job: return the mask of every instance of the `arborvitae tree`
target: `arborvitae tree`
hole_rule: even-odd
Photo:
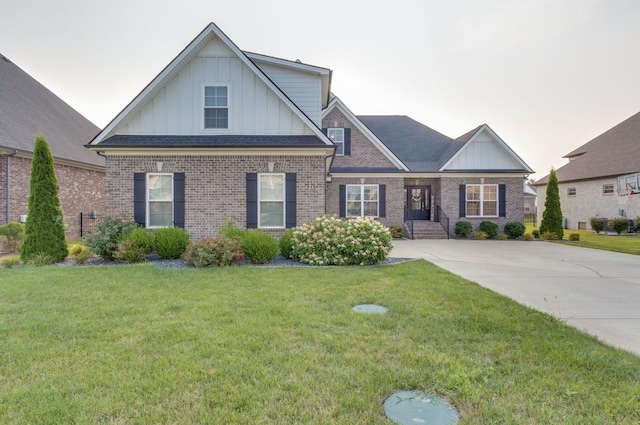
[[[559,239],[563,239],[563,222],[558,185],[558,181],[555,170],[552,168],[547,182],[545,206],[540,227],[540,233],[550,232],[556,235]]]
[[[20,254],[23,262],[27,262],[37,256],[47,256],[50,262],[62,262],[68,254],[62,213],[58,196],[58,187],[53,160],[48,143],[43,135],[36,135],[33,155],[30,182],[30,191],[28,201],[28,214],[25,229],[25,235]]]

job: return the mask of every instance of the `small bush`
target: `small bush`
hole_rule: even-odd
[[[532,236],[535,238],[540,238],[540,231],[537,229],[533,229],[532,232]]]
[[[183,228],[161,228],[154,231],[154,249],[158,255],[160,257],[164,259],[176,259],[181,257],[184,253],[189,242],[189,235]]]
[[[237,238],[241,240],[244,237],[246,230],[237,227],[234,220],[230,218],[225,215],[223,220],[223,224],[219,232],[218,231],[219,236],[223,236],[229,238]]]
[[[457,238],[465,238],[472,234],[473,230],[472,224],[470,222],[466,221],[458,221],[455,225],[454,232]]]
[[[190,242],[183,257],[185,262],[196,267],[221,266],[228,266],[236,264],[245,258],[241,250],[240,242],[239,238],[230,238],[223,236],[219,236],[215,238],[204,238]]]
[[[520,237],[524,234],[525,230],[525,226],[523,223],[516,221],[511,221],[504,225],[504,233],[511,239],[515,239]]]
[[[525,233],[523,236],[523,240],[525,241],[529,241],[533,240],[533,237],[531,233]]]
[[[477,232],[473,233],[473,239],[476,240],[486,240],[488,237],[485,231],[475,231]]]
[[[23,224],[16,222],[11,222],[0,226],[0,236],[4,237],[6,241],[4,244],[6,248],[9,252],[13,252],[17,251],[24,238],[25,232],[25,227]]]
[[[39,253],[32,254],[29,259],[27,264],[31,266],[38,267],[44,266],[52,264],[56,262],[52,256],[47,254],[43,252],[37,252]]]
[[[153,237],[144,229],[138,227],[123,236],[117,246],[117,251],[113,254],[114,258],[127,263],[137,263],[145,261],[153,250]]]
[[[621,217],[615,217],[617,218],[610,219],[608,222],[609,227],[612,229],[619,235],[624,231],[628,229],[629,220],[627,218]]]
[[[569,236],[569,241],[579,241],[580,239],[580,234],[578,233],[571,233]]]
[[[489,221],[482,221],[479,226],[479,230],[485,233],[486,233],[488,239],[494,239],[497,237],[499,229],[497,224],[493,222]]]
[[[241,241],[241,245],[242,251],[248,260],[255,264],[265,264],[274,259],[277,255],[279,251],[279,244],[272,235],[259,230],[253,230],[253,229],[245,232],[244,236]]]
[[[391,236],[388,228],[380,223],[370,218],[352,218],[344,220],[340,219],[335,216],[326,215],[295,229],[293,239],[292,257],[299,261],[313,265],[368,265],[377,263],[386,259],[392,247]]]
[[[18,255],[14,255],[12,256],[8,256],[1,258],[0,259],[0,267],[3,268],[11,268],[20,265],[21,261],[20,256]]]
[[[605,226],[605,222],[604,218],[598,217],[594,217],[590,218],[590,223],[592,230],[596,232],[596,234],[598,234],[604,230]]]
[[[555,233],[547,231],[540,234],[540,238],[543,240],[557,240],[559,239],[557,235]]]
[[[501,240],[505,240],[512,239],[505,233],[499,233],[498,235],[498,239]]]
[[[74,244],[69,247],[69,254],[72,260],[76,264],[83,264],[87,262],[90,257],[91,259],[91,253],[90,249],[86,246],[79,244]]]
[[[102,217],[101,222],[95,226],[85,239],[86,243],[94,253],[109,261],[114,259],[114,254],[118,248],[118,244],[123,235],[127,234],[137,226],[134,222],[120,215],[107,214]]]
[[[292,247],[292,242],[294,229],[287,229],[282,235],[279,241],[279,246],[281,255],[285,258],[291,259]]]
[[[403,230],[402,226],[398,225],[392,225],[388,227],[392,238],[396,239],[404,237],[403,236]]]

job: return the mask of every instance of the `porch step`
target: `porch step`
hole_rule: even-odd
[[[447,235],[440,223],[437,222],[413,220],[413,239],[448,239]],[[411,222],[405,222],[404,229],[404,236],[411,239]]]

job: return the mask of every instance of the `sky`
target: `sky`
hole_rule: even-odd
[[[357,115],[406,115],[454,139],[485,122],[537,173],[530,177],[539,179],[568,161],[562,157],[640,110],[640,0],[281,0],[183,0],[179,1],[137,0],[0,0],[0,52],[102,129],[210,22],[214,22],[240,49],[333,69],[332,91]]]

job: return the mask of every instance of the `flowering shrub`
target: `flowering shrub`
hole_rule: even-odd
[[[391,235],[388,228],[375,220],[368,218],[359,218],[342,220],[334,216],[325,215],[299,227],[293,232],[292,243],[292,258],[301,262],[313,265],[369,265],[385,260],[393,246],[391,242]]]
[[[230,238],[223,236],[219,236],[215,238],[204,238],[197,240],[191,241],[183,257],[184,261],[191,265],[198,267],[219,266],[227,266],[236,264],[245,258],[241,250],[239,238]]]
[[[128,233],[137,226],[132,219],[128,219],[121,215],[106,214],[102,218],[100,223],[96,225],[85,239],[86,243],[91,249],[96,254],[107,260],[114,260],[114,254],[118,248],[118,243],[122,236]]]

